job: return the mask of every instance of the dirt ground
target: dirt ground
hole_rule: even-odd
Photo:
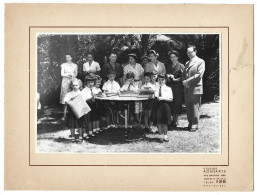
[[[115,129],[114,128],[104,131],[95,137],[81,143],[73,143],[68,139],[70,132],[65,126],[65,122],[61,121],[62,113],[62,107],[52,106],[46,107],[42,109],[39,115],[37,130],[37,152],[52,153],[133,153],[220,153],[220,147],[221,149],[220,140],[221,133],[220,126],[220,103],[214,102],[210,102],[206,103],[203,103],[201,110],[199,129],[195,132],[190,132],[184,129],[188,124],[184,108],[183,113],[178,118],[179,124],[176,128],[169,130],[168,134],[169,142],[161,143],[160,140],[160,135],[157,133],[148,133],[142,128],[132,128],[127,134],[127,138],[125,135],[125,129],[121,128]]]

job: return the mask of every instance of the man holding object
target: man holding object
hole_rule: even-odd
[[[202,79],[205,69],[205,61],[196,56],[197,51],[195,46],[194,45],[190,45],[187,49],[187,54],[190,60],[185,64],[185,68],[182,75],[182,79],[184,88],[184,94],[186,107],[186,111],[189,124],[188,126],[188,130],[192,132],[197,130],[198,129],[199,117],[201,102],[201,97],[203,93],[203,83]]]

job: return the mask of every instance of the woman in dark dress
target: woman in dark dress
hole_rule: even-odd
[[[179,54],[177,51],[171,50],[168,55],[171,61],[166,67],[166,71],[168,76],[167,83],[168,86],[171,87],[173,94],[173,101],[171,104],[171,110],[173,118],[172,126],[176,127],[178,125],[177,118],[178,120],[178,115],[181,114],[181,110],[183,101],[183,87],[181,78],[183,70],[184,70],[184,65],[179,62],[178,59]]]

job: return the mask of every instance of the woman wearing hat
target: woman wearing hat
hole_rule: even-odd
[[[167,142],[169,141],[167,135],[168,127],[171,123],[171,110],[169,105],[172,100],[173,100],[173,96],[171,88],[166,85],[166,80],[167,78],[165,74],[162,73],[158,75],[158,79],[159,87],[155,92],[155,99],[156,97],[153,107],[152,116],[153,125],[157,127],[159,132],[161,136],[161,140]]]
[[[182,74],[184,70],[184,65],[179,62],[178,59],[179,53],[176,51],[173,50],[168,53],[171,63],[167,64],[166,69],[168,77],[167,81],[167,85],[172,89],[174,99],[171,105],[171,109],[173,117],[173,121],[172,124],[175,128],[177,126],[178,122],[177,123],[178,115],[181,114],[181,110],[183,101],[183,86],[181,78],[182,78]]]
[[[141,64],[144,70],[145,70],[146,65],[150,62],[150,58],[147,56],[145,55],[141,57]]]
[[[136,63],[137,58],[136,54],[132,53],[131,53],[129,54],[128,55],[129,59],[128,63],[124,68],[124,81],[125,79],[125,75],[130,72],[133,72],[135,76],[134,79],[135,82],[143,81],[142,80],[144,72],[144,70],[142,66],[138,63]]]
[[[146,72],[150,72],[157,71],[158,73],[162,73],[166,74],[166,69],[163,63],[157,60],[157,59],[159,55],[156,51],[155,53],[155,50],[150,50],[149,55],[151,62],[150,62],[146,65],[145,70]]]

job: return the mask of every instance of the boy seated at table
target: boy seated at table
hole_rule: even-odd
[[[157,90],[159,87],[159,83],[157,82],[158,72],[157,71],[153,71],[151,74],[151,79],[150,83],[154,85]]]
[[[110,71],[107,76],[108,76],[108,81],[105,82],[102,88],[102,89],[104,92],[117,94],[119,92],[120,88],[120,87],[119,83],[115,81],[116,73],[114,70],[110,70]]]
[[[145,108],[144,113],[144,122],[145,128],[146,130],[151,132],[152,121],[150,120],[151,116],[151,114],[153,103],[154,102],[153,99],[151,100],[147,101],[149,102],[144,102],[143,107]],[[148,72],[145,72],[144,75],[144,81],[145,81],[144,85],[141,86],[141,89],[149,90],[154,91],[156,90],[156,85],[155,85],[151,83],[151,79],[152,73]]]
[[[139,87],[138,89],[138,85],[135,85],[134,78],[135,76],[133,72],[128,72],[125,77],[126,79],[125,83],[120,90],[122,92],[134,92],[138,91]]]
[[[127,73],[125,78],[126,78],[125,84],[123,86],[120,90],[122,92],[137,92],[139,90],[139,86],[135,84],[134,79],[135,76],[133,72],[129,72]],[[133,122],[135,117],[133,116],[136,114],[135,111],[140,109],[139,107],[140,105],[138,101],[134,102],[136,103],[131,103],[129,104],[130,108],[130,114],[129,112],[130,117],[130,121],[131,123]],[[138,118],[137,116],[136,118]]]
[[[108,81],[105,82],[102,88],[102,89],[105,93],[118,94],[120,89],[120,87],[119,83],[115,81],[116,73],[114,70],[110,70],[110,71],[107,76],[108,77]],[[119,106],[119,104],[115,102],[110,102],[111,111],[112,109],[113,111],[113,120],[115,120],[111,122],[110,120],[110,116],[111,114],[109,109],[107,107],[106,109],[106,113],[107,129],[111,127],[115,127],[113,123],[112,125],[112,122],[117,121],[117,113]]]

